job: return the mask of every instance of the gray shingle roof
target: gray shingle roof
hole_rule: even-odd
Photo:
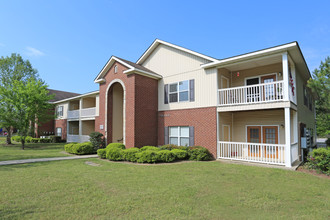
[[[49,89],[48,88],[49,94],[55,94],[55,97],[51,100],[50,101],[50,102],[54,102],[65,99],[80,95],[81,95],[81,94],[69,92],[57,90]]]

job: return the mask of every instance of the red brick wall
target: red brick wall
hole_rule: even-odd
[[[214,157],[216,157],[217,141],[217,116],[216,107],[210,107],[208,108],[203,108],[180,110],[162,111],[158,112],[158,145],[164,145],[164,127],[173,126],[194,126],[194,140],[195,146],[202,146],[207,148],[211,152]]]
[[[106,83],[100,84],[99,95],[100,102],[99,111],[99,117],[96,118],[95,125],[95,130],[100,132],[107,136],[107,141],[108,143],[112,142],[111,137],[111,120],[112,114],[111,107],[112,109],[111,96],[111,91],[108,95],[110,101],[108,104],[108,112],[105,112],[106,98],[106,94],[109,84],[116,79],[120,79],[124,84],[124,94],[126,102],[125,117],[125,142],[127,148],[134,147],[140,147],[148,144],[153,145],[157,145],[157,130],[158,82],[157,80],[135,74],[126,75],[122,72],[128,68],[119,63],[115,63],[109,70],[105,76]],[[105,129],[105,117],[108,113],[108,119],[107,132]],[[117,64],[118,72],[114,74],[114,66]],[[104,129],[100,131],[100,125],[104,125]]]
[[[48,119],[50,120],[43,122],[39,122],[42,124],[38,126],[37,124],[35,125],[36,131],[35,133],[38,138],[40,136],[54,134],[55,130],[54,129],[54,119]],[[55,113],[55,110],[53,109],[51,110],[50,110],[48,114],[51,116],[49,117],[53,117]]]
[[[59,120],[55,120],[55,126],[54,130],[56,133],[56,128],[61,127],[62,129],[62,139],[66,140],[67,138],[67,119],[57,119]]]

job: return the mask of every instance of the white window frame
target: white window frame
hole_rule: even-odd
[[[181,81],[174,83],[169,84],[168,91],[168,102],[170,103],[185,102],[189,102],[190,98],[190,80],[184,80],[182,81]],[[179,89],[180,85],[178,85],[182,82],[184,82],[187,81],[188,83],[188,88],[189,89],[180,91]],[[180,98],[179,93],[182,92],[188,92],[188,99],[186,100],[180,101]],[[178,101],[174,102],[170,100],[170,95],[173,94],[174,94],[177,93],[177,100]],[[175,92],[171,92],[170,89],[171,85],[176,85],[177,87],[177,91]]]
[[[170,126],[169,129],[169,142],[171,145],[171,138],[178,138],[178,146],[181,146],[181,138],[188,138],[188,139],[190,138],[189,133],[189,128],[190,130],[189,126]],[[181,136],[181,128],[182,128],[184,127],[188,128],[188,136]],[[171,133],[171,128],[177,128],[178,130],[178,136],[172,136]],[[188,145],[189,147],[189,144]]]
[[[56,136],[57,136],[61,136],[62,138],[62,129],[61,127],[57,127],[56,130]],[[60,135],[59,135],[58,130],[59,128],[61,130]]]
[[[64,111],[64,106],[62,105],[58,106],[57,105],[56,112],[56,116],[59,117],[63,117]],[[59,110],[60,108],[61,110],[62,111]],[[60,113],[62,114],[59,114]]]
[[[259,84],[257,85],[262,84],[261,82],[261,78],[265,76],[275,75],[276,77],[275,76],[275,81],[273,82],[277,82],[278,80],[277,72],[274,73],[271,73],[258,75],[249,77],[245,77],[244,80],[245,86],[247,86],[247,80],[250,79],[258,78],[259,80]]]

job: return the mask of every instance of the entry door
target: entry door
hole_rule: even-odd
[[[223,125],[223,141],[228,141],[229,143],[230,139],[230,126],[228,125]]]
[[[278,127],[276,126],[263,126],[263,143],[268,144],[278,144]],[[270,158],[278,158],[278,148],[276,147],[266,146],[264,147],[265,157]]]
[[[275,100],[275,97],[276,93],[274,85],[273,84],[271,85],[264,85],[263,94],[263,101],[274,100]],[[268,83],[275,82],[276,80],[276,75],[267,75],[269,76],[265,76],[261,77],[261,83]]]
[[[259,87],[247,87],[246,92],[246,98],[247,102],[258,102],[260,99],[259,91]],[[246,84],[247,86],[251,85],[255,85],[259,84],[259,77],[255,77],[257,78],[251,78],[246,80]]]
[[[261,143],[261,126],[248,126],[247,128],[247,132],[248,142],[251,143]],[[248,146],[249,156],[258,157],[260,157],[260,146],[258,145],[254,145],[252,144]]]
[[[222,76],[221,79],[221,88],[224,89],[229,87],[229,82],[228,78]]]

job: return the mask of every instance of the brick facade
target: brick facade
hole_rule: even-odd
[[[111,122],[112,114],[112,100],[111,87],[109,88],[110,83],[115,80],[119,80],[124,84],[125,114],[125,143],[127,148],[134,147],[141,147],[147,145],[157,145],[157,120],[158,98],[158,80],[135,74],[128,75],[123,73],[128,68],[117,62],[116,62],[107,72],[104,78],[106,82],[101,84],[100,83],[99,96],[100,103],[99,108],[99,116],[95,120],[95,130],[103,133],[106,137],[108,143],[112,142],[112,126]],[[108,93],[108,100],[107,113],[106,110],[106,105],[107,91]],[[117,73],[114,72],[114,66],[117,65]],[[103,125],[104,129],[100,129],[100,125]],[[106,113],[107,115],[107,126],[106,124]]]
[[[56,133],[56,128],[57,128],[61,127],[62,129],[62,139],[65,140],[67,139],[67,119],[57,119],[59,120],[55,120],[55,124],[54,122],[55,125],[54,130]]]
[[[206,148],[211,152],[214,157],[216,157],[217,147],[217,112],[216,107],[211,107],[207,108],[200,108],[192,109],[178,110],[162,111],[158,112],[158,145],[164,145],[164,128],[172,126],[194,126],[194,138],[195,146],[202,146]]]

